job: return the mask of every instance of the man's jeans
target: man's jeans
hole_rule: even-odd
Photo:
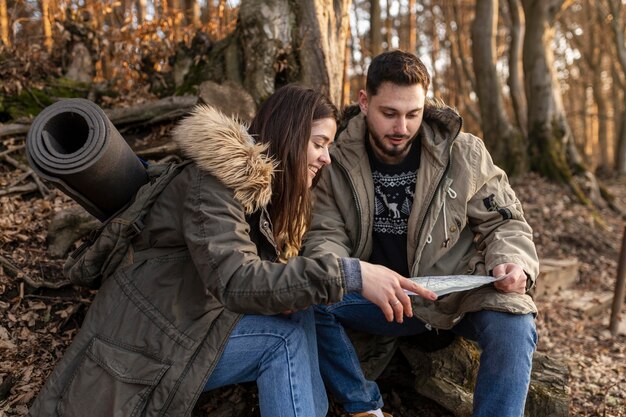
[[[477,381],[474,394],[474,417],[496,416],[501,417],[522,417],[529,385],[533,354],[537,338],[533,314],[517,315],[492,311],[481,311],[468,314],[451,330],[456,334],[477,342],[482,350]],[[378,307],[357,294],[346,294],[343,301],[327,306],[314,306],[315,310],[320,369],[326,386],[347,412],[357,412],[380,408],[383,404],[378,387],[373,381],[366,380],[361,370],[358,358],[343,326],[367,333],[392,336],[409,336],[429,331],[423,322],[416,318],[404,318],[404,323],[388,322]]]
[[[309,308],[286,316],[279,315],[273,316],[245,315],[239,322],[231,334],[224,351],[206,386],[205,391],[232,384],[245,382],[256,381],[258,387],[261,417],[325,417],[328,407],[328,401],[319,370],[317,358],[317,350],[313,309]]]

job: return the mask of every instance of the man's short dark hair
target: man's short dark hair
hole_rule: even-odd
[[[379,87],[385,82],[390,82],[397,85],[407,86],[419,84],[427,91],[430,83],[430,76],[424,64],[418,57],[411,53],[399,50],[394,50],[382,53],[373,58],[368,68],[366,84],[366,90],[368,95],[372,96],[376,95]]]

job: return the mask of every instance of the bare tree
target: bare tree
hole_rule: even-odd
[[[527,103],[523,85],[522,50],[525,27],[523,11],[520,0],[508,0],[508,7],[511,20],[510,33],[510,45],[508,57],[508,65],[509,71],[508,84],[512,103],[518,127],[525,137],[528,135],[527,128]]]
[[[626,45],[624,31],[624,18],[622,14],[622,4],[621,0],[606,0],[609,10],[609,14],[606,14],[606,20],[610,21],[610,26],[613,32],[613,38],[615,45],[619,64],[623,75],[626,75]],[[620,175],[626,175],[626,91],[623,94],[623,103],[622,107],[623,111],[620,115],[620,122],[617,138],[617,151],[615,157],[617,173]]]
[[[184,18],[184,25],[190,25],[195,28],[198,28],[200,25],[200,6],[197,0],[182,0],[182,6]]]
[[[350,97],[351,93],[350,72],[350,68],[352,52],[352,44],[353,40],[351,34],[351,28],[349,18],[346,27],[345,42],[346,42],[344,54],[343,71],[343,76],[341,98],[340,104],[341,108],[345,107],[349,105],[351,100]]]
[[[528,126],[531,169],[545,176],[568,184],[579,199],[587,203],[591,201],[602,204],[597,187],[591,185],[595,180],[584,165],[574,143],[574,139],[564,111],[561,93],[554,69],[554,56],[552,50],[552,44],[554,37],[554,25],[557,15],[565,5],[565,0],[522,0],[526,21],[523,54],[523,63],[528,103]],[[575,177],[589,179],[582,187]]]
[[[612,170],[612,162],[609,155],[610,154],[608,133],[608,105],[604,90],[605,83],[602,76],[606,54],[601,52],[602,39],[604,38],[604,31],[598,14],[596,9],[590,0],[585,0],[585,9],[587,17],[586,26],[589,34],[588,39],[588,53],[586,54],[589,58],[590,70],[592,77],[592,88],[593,96],[597,109],[597,128],[596,132],[600,154],[600,165],[604,171],[608,171]]]
[[[394,24],[393,19],[391,12],[391,0],[386,0],[386,7],[385,30],[385,50],[392,50],[393,28]]]
[[[481,117],[475,102],[471,99],[472,93],[475,89],[475,79],[474,74],[471,68],[471,64],[466,57],[471,55],[468,49],[469,41],[467,34],[467,27],[464,15],[459,9],[462,5],[462,1],[454,0],[444,3],[442,14],[442,18],[446,25],[448,50],[450,55],[451,71],[452,76],[446,76],[448,88],[452,89],[452,84],[451,80],[455,80],[456,88],[456,94],[449,94],[445,99],[446,102],[460,109],[466,120],[465,126],[478,126],[481,122]],[[477,127],[474,131],[478,131]]]
[[[481,112],[482,128],[485,142],[491,153],[495,162],[511,175],[519,174],[527,170],[527,156],[525,139],[521,132],[511,124],[505,111],[501,94],[501,86],[496,69],[496,38],[495,34],[498,20],[498,0],[478,0],[476,4],[476,12],[472,28],[472,43],[473,65],[476,78],[477,93]]]
[[[49,0],[40,0],[41,19],[43,31],[44,39],[43,43],[46,50],[49,54],[52,50],[53,43],[52,36],[52,28],[50,12],[50,5]]]
[[[408,0],[408,25],[407,48],[408,52],[417,53],[417,29],[416,6],[416,0]]]
[[[4,45],[9,46],[11,45],[9,34],[9,22],[7,10],[7,4],[6,0],[0,0],[0,40]]]
[[[137,23],[139,25],[143,24],[144,21],[147,14],[147,7],[146,0],[135,0],[135,4]]]
[[[381,9],[380,0],[370,0],[370,30],[369,35],[370,41],[369,50],[372,57],[377,55],[382,52],[382,24]]]
[[[441,97],[441,77],[437,66],[440,56],[440,41],[438,31],[438,15],[437,13],[438,7],[434,4],[435,2],[430,3],[429,11],[431,16],[430,25],[431,46],[432,74],[432,79],[431,84],[434,97]]]

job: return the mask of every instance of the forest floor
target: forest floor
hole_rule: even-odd
[[[59,192],[54,190],[45,199],[39,193],[17,194],[0,197],[0,259],[3,265],[0,269],[0,416],[23,416],[48,375],[76,333],[95,292],[70,286],[63,286],[57,289],[33,287],[32,283],[42,282],[53,283],[63,281],[62,272],[63,259],[51,257],[47,251],[47,228],[53,214],[75,204]],[[610,307],[601,308],[596,314],[586,313],[574,304],[572,296],[562,294],[536,299],[540,312],[537,321],[539,337],[538,350],[566,363],[570,371],[570,416],[626,417],[626,335],[612,336],[608,330]],[[579,277],[573,288],[583,294],[599,296],[614,291],[617,263],[625,220],[608,209],[593,210],[578,203],[562,188],[535,175],[526,175],[513,181],[514,188],[524,204],[527,219],[533,228],[540,259],[576,259],[580,262]],[[383,380],[381,384],[389,410],[396,417],[422,416],[430,417],[451,415],[437,406],[406,392],[397,392]],[[22,172],[0,160],[0,190],[29,181]],[[609,187],[622,207],[626,208],[626,182],[610,182]],[[250,399],[241,399],[242,391],[236,388],[224,392],[221,398],[249,403]],[[211,416],[211,400],[197,407],[194,416]],[[20,146],[20,140],[1,142],[0,153],[10,147]],[[25,163],[23,149],[11,153],[12,158]],[[241,415],[259,415],[254,405]],[[330,415],[341,415],[333,404]]]

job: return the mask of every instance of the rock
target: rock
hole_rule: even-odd
[[[232,82],[227,82],[220,84],[211,81],[207,81],[200,84],[198,94],[199,102],[212,106],[220,110],[225,114],[232,117],[237,117],[241,122],[249,123],[255,115],[256,107],[254,100],[250,94],[245,91],[242,87]]]
[[[88,84],[91,83],[94,70],[91,54],[83,42],[78,42],[72,48],[71,57],[71,61],[65,76],[69,79],[79,82]]]

